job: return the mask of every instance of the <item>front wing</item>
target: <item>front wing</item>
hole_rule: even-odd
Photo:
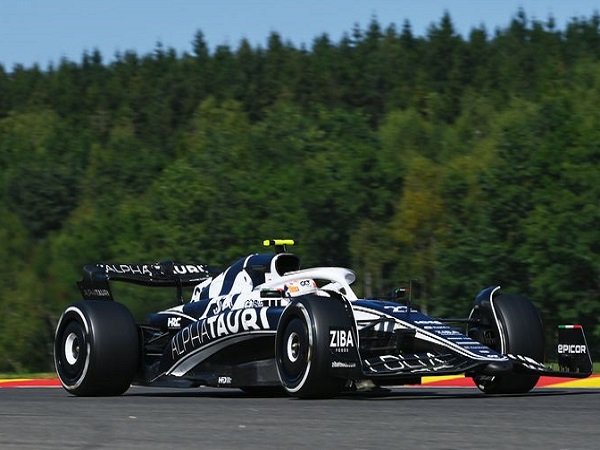
[[[581,326],[563,326],[559,327],[558,352],[558,364],[547,365],[523,355],[502,354],[472,339],[448,324],[402,305],[390,302],[369,300],[360,300],[352,304],[359,336],[360,345],[359,349],[363,372],[366,377],[377,379],[393,378],[398,380],[427,376],[464,374],[470,377],[477,374],[488,375],[498,375],[510,373],[534,373],[542,375],[562,377],[585,378],[592,373],[592,364],[587,343]]]

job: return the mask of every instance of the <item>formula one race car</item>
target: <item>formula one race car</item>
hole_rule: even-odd
[[[563,325],[558,330],[558,368],[554,370],[544,364],[544,335],[541,320],[533,304],[522,296],[502,293],[499,287],[486,288],[477,295],[467,319],[442,319],[430,317],[411,307],[411,293],[401,288],[394,299],[359,299],[350,287],[356,276],[350,269],[337,267],[316,267],[301,270],[299,258],[285,250],[292,240],[273,240],[264,243],[276,247],[276,253],[252,254],[237,261],[221,273],[213,273],[204,265],[167,262],[155,264],[98,264],[85,266],[83,279],[78,284],[84,299],[67,307],[58,322],[54,348],[56,370],[64,388],[74,395],[121,395],[132,385],[237,387],[248,392],[259,393],[276,390],[300,397],[329,397],[365,384],[373,386],[419,384],[422,376],[460,374],[473,378],[479,389],[488,394],[525,393],[534,388],[540,375],[583,378],[591,375],[592,363],[581,325]],[[145,324],[136,324],[127,308],[113,300],[109,281],[124,281],[150,286],[175,286],[182,304],[150,315]],[[194,286],[192,298],[184,304],[182,294],[185,286]],[[462,322],[467,329],[464,333],[449,324]]]

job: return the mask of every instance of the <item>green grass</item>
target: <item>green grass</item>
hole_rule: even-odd
[[[0,379],[6,379],[29,378],[52,378],[56,377],[56,372],[38,372],[32,373],[26,372],[20,373],[14,372],[9,373],[0,373]]]

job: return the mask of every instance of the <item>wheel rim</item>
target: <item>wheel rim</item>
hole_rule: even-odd
[[[74,389],[81,383],[88,369],[90,345],[87,328],[78,312],[74,315],[72,311],[63,316],[60,321],[55,342],[55,362],[57,373],[64,386],[68,389]]]
[[[300,318],[293,318],[288,324],[285,329],[283,340],[284,348],[282,354],[282,374],[290,385],[293,385],[302,379],[308,365],[309,343],[308,331],[305,323]]]
[[[75,365],[77,362],[80,355],[80,341],[76,333],[72,332],[67,336],[65,341],[64,350],[65,359],[69,365]]]
[[[300,337],[297,332],[292,332],[288,337],[286,346],[288,359],[292,362],[296,362],[298,360],[300,353]]]

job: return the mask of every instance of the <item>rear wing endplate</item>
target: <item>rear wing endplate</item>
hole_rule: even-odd
[[[153,287],[176,287],[178,299],[182,302],[182,289],[186,286],[193,286],[211,277],[213,272],[204,265],[194,264],[184,264],[170,261],[153,264],[91,264],[83,266],[83,278],[77,284],[84,300],[113,300],[109,281],[119,281]]]

